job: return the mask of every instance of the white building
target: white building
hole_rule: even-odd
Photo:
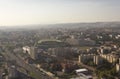
[[[93,79],[92,74],[86,69],[78,69],[76,70],[75,70],[77,75],[81,77],[77,79]]]
[[[25,46],[22,48],[24,53],[26,53],[30,54],[30,47],[29,46]]]

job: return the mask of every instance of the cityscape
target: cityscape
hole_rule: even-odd
[[[54,25],[58,27],[51,28],[53,27],[47,28],[41,28],[35,27],[35,29],[4,29],[0,30],[0,78],[3,79],[99,79],[103,78],[108,79],[119,79],[120,77],[120,26],[119,28],[120,24],[119,22],[105,22],[107,23],[100,22],[102,23],[82,23],[64,24],[60,24]],[[70,26],[74,26],[73,28],[69,28]],[[96,25],[98,26],[100,27],[96,27]]]
[[[0,79],[120,79],[120,14],[120,0],[0,0]]]

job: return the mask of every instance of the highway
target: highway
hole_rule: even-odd
[[[25,63],[25,61],[20,58],[16,55],[12,53],[11,53],[8,51],[7,51],[4,53],[3,54],[7,61],[10,61],[14,60],[17,62],[15,64],[25,69],[29,75],[36,79],[54,79],[51,77],[39,70],[35,67],[29,64]]]

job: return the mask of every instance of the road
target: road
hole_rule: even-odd
[[[49,76],[46,74],[45,74],[37,69],[35,69],[37,68],[29,64],[25,63],[26,62],[14,54],[9,52],[10,51],[7,51],[4,53],[3,54],[7,61],[15,60],[16,61],[16,65],[20,66],[25,69],[26,69],[26,70],[30,75],[36,79],[53,79],[53,78]]]

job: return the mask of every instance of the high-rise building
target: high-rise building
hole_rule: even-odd
[[[38,59],[39,57],[39,52],[36,50],[38,50],[37,47],[30,47],[30,55],[32,59]]]

